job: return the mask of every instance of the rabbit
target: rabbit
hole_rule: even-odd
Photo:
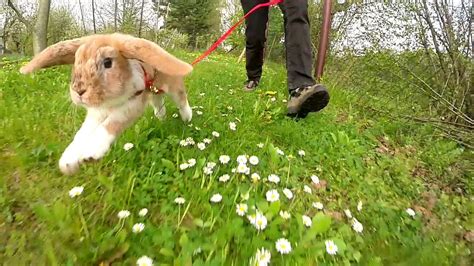
[[[73,64],[69,92],[73,103],[86,109],[87,113],[84,122],[72,140],[63,153],[59,161],[59,167],[61,172],[66,175],[71,175],[77,173],[84,162],[99,160],[107,153],[112,144],[123,131],[142,115],[147,104],[150,103],[157,118],[163,119],[166,113],[164,102],[164,94],[169,95],[179,108],[179,112],[183,121],[188,122],[192,120],[192,109],[190,108],[184,83],[184,77],[193,70],[192,66],[178,59],[151,41],[119,33],[111,34],[97,34],[60,42],[45,49],[19,70],[23,74],[28,74],[40,69],[56,65]]]

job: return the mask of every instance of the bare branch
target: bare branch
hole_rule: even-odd
[[[11,0],[7,0],[7,3],[10,8],[14,11],[18,18],[26,27],[30,28],[32,26],[30,22],[24,18],[24,17],[18,9],[13,3]]]

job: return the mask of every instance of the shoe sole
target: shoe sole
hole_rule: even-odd
[[[308,95],[301,105],[299,111],[295,113],[288,113],[287,115],[291,117],[304,118],[311,112],[317,112],[323,109],[328,105],[330,97],[327,90],[323,85],[317,86],[312,94]]]

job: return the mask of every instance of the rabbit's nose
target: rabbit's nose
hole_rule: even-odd
[[[86,89],[79,89],[75,91],[77,92],[76,93],[80,96],[82,96],[86,91]]]

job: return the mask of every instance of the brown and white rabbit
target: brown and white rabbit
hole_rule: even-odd
[[[154,43],[150,41],[123,34],[116,33],[103,35],[92,35],[76,39],[59,42],[47,48],[35,57],[19,71],[24,74],[33,72],[39,69],[62,64],[73,64],[72,75],[70,86],[70,95],[73,102],[88,109],[85,120],[73,140],[63,153],[59,161],[60,170],[65,174],[75,174],[82,163],[91,160],[97,160],[103,157],[119,134],[136,120],[143,112],[148,102],[154,109],[155,117],[163,118],[166,111],[164,105],[163,93],[154,93],[149,88],[169,94],[178,107],[183,121],[190,121],[192,117],[192,110],[189,105],[183,79],[188,74],[192,71],[192,66],[176,58]]]

